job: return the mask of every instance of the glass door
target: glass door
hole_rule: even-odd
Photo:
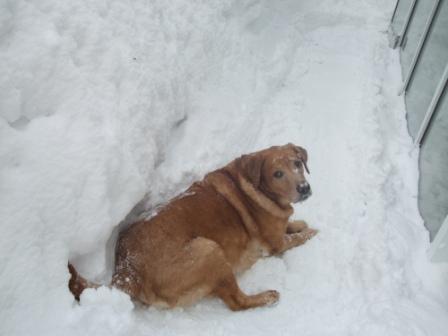
[[[442,0],[435,15],[425,43],[418,60],[407,90],[405,98],[407,112],[409,132],[415,140],[430,103],[439,83],[448,60],[448,1]],[[413,31],[413,25],[418,24],[419,21],[412,21],[408,31]]]
[[[423,139],[420,154],[420,167],[419,196],[419,207],[426,226],[430,233],[431,242],[439,230],[444,220],[448,213],[448,99],[447,88],[445,87],[444,92]]]

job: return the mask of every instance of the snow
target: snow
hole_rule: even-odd
[[[266,334],[309,335],[445,335],[448,327],[447,268],[427,261],[429,237],[417,208],[418,152],[407,133],[403,98],[397,95],[401,80],[398,53],[388,48],[386,31],[393,4],[386,0],[189,1],[11,1],[0,1],[0,218],[2,225],[0,252],[0,335],[178,335]],[[307,148],[313,197],[296,207],[295,219],[304,219],[320,233],[306,244],[281,256],[262,259],[238,280],[248,294],[267,289],[280,290],[281,298],[277,305],[233,314],[219,300],[207,299],[188,309],[160,310],[133,305],[128,296],[112,288],[86,289],[79,306],[67,290],[69,258],[87,278],[105,283],[110,280],[112,247],[118,227],[145,213],[156,214],[157,205],[180,193],[193,181],[242,154],[289,141]]]

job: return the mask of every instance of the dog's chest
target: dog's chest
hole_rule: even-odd
[[[237,273],[243,272],[249,268],[259,259],[263,257],[266,257],[270,255],[268,248],[262,243],[257,239],[252,239],[247,245],[240,258],[238,263],[235,265],[234,270]]]

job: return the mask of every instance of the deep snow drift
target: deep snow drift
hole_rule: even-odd
[[[389,1],[299,1],[291,0],[279,1],[79,1],[4,1],[0,3],[0,215],[2,230],[0,249],[0,335],[179,335],[278,334],[295,335],[445,335],[448,328],[448,297],[444,296],[442,268],[427,261],[425,254],[430,242],[417,209],[417,152],[407,134],[403,98],[396,95],[400,84],[398,54],[388,48],[386,31],[392,5]],[[111,269],[110,254],[118,225],[147,192],[144,204],[147,211],[170,198],[203,174],[246,152],[292,141],[309,149],[313,198],[297,206],[295,218],[304,218],[321,233],[307,244],[278,257],[261,260],[239,280],[248,294],[264,289],[279,289],[282,298],[277,306],[232,314],[219,300],[206,300],[190,308],[167,311],[135,307],[126,295],[106,288],[85,291],[79,306],[67,290],[68,273],[65,265],[69,258],[88,278],[106,283]]]

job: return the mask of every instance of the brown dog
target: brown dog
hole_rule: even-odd
[[[167,307],[183,306],[191,304],[208,295],[219,296],[231,310],[240,310],[274,303],[279,299],[279,292],[272,290],[255,295],[245,295],[237,284],[235,274],[248,268],[261,257],[281,253],[291,248],[302,244],[316,234],[316,230],[308,228],[304,221],[287,222],[294,211],[290,204],[305,200],[311,195],[311,189],[304,176],[304,168],[307,172],[307,152],[303,148],[289,144],[284,146],[278,146],[240,157],[224,167],[206,175],[202,181],[194,183],[187,191],[170,201],[154,217],[134,224],[120,234],[116,247],[115,271],[111,285],[127,293],[133,298],[145,304]],[[68,286],[77,299],[86,287],[98,287],[79,276],[73,266],[69,265],[72,277]]]

